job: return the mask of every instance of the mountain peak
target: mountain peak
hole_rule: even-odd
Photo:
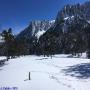
[[[46,20],[33,20],[35,21],[31,21],[30,25],[19,34],[18,37],[22,38],[21,37],[27,38],[31,39],[30,38],[34,37],[38,39],[39,39],[39,37],[45,33],[48,29],[54,25],[55,20],[50,20],[52,21]]]

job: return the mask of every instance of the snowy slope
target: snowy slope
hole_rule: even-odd
[[[38,38],[36,39],[39,39],[41,35],[42,35],[47,31],[43,30],[42,31],[38,31],[36,35],[34,35]]]
[[[0,35],[0,43],[3,43],[4,42],[4,38]]]
[[[22,57],[15,59],[13,59],[8,62],[6,62],[6,65],[2,67],[0,67],[0,87],[18,87],[18,89],[16,90],[90,90],[90,81],[89,77],[88,79],[77,78],[73,76],[69,75],[66,75],[65,70],[68,70],[69,66],[74,66],[78,64],[86,63],[90,63],[90,60],[88,59],[84,59],[84,57],[80,58],[67,58],[68,55],[56,55],[51,59],[50,57],[46,58],[48,57],[39,56],[41,57],[35,56],[28,56]],[[30,82],[28,79],[28,75],[30,71],[31,73],[31,78]]]

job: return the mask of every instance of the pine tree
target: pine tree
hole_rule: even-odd
[[[14,36],[12,33],[12,29],[10,27],[8,30],[4,30],[2,33],[2,35],[4,38],[5,43],[4,44],[6,51],[6,53],[7,59],[11,57],[9,56],[13,57],[15,54],[15,50],[16,50],[15,46],[15,42],[14,39],[15,41]]]

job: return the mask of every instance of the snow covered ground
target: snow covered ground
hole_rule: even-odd
[[[5,56],[0,56],[0,60],[7,59]]]
[[[16,59],[12,59],[7,62],[6,62],[4,66],[0,67],[0,88],[7,87],[13,88],[14,87],[18,87],[10,90],[90,90],[90,59],[85,59],[85,57],[83,56],[80,58],[71,58],[69,57],[67,58],[68,55],[56,55],[51,59],[50,57],[36,56],[28,56],[20,57]],[[28,80],[29,72],[31,73],[31,80]],[[2,90],[4,90],[3,88]],[[7,90],[9,90],[8,88]]]

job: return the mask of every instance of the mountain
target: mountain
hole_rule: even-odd
[[[51,26],[53,26],[55,21],[54,20],[50,21],[49,20],[45,20],[39,21],[41,20],[35,20],[37,21],[32,21],[29,26],[22,31],[17,37],[17,38],[21,38],[19,39],[24,38],[31,40],[29,39],[34,38],[40,39],[38,38],[45,33]]]
[[[22,54],[38,54],[38,55],[42,54],[47,55],[59,53],[72,53],[74,55],[84,52],[88,50],[90,53],[90,2],[87,2],[83,4],[68,5],[64,6],[58,13],[56,19],[51,21],[47,20],[37,21],[32,21],[29,26],[25,29],[18,35],[17,35],[16,39],[20,46]]]
[[[63,33],[64,32],[66,32],[67,31],[69,26],[73,24],[74,25],[77,23],[81,24],[80,23],[84,24],[85,27],[87,23],[90,23],[90,2],[87,2],[81,5],[79,4],[73,5],[66,5],[62,10],[58,12],[58,14],[56,18],[56,26],[55,24],[56,27],[59,26],[57,27],[62,26]]]
[[[69,5],[64,6],[64,8],[58,12],[55,22],[55,24],[48,30],[41,36],[38,43],[41,50],[40,54],[41,53],[53,53],[51,54],[56,53],[54,54],[59,53],[79,53],[83,52],[87,50],[88,44],[90,42],[87,42],[90,37],[88,34],[90,33],[89,31],[90,27],[90,2],[87,2],[83,4]]]
[[[24,54],[35,54],[36,52],[36,46],[38,41],[40,37],[41,36],[51,27],[54,25],[55,20],[50,21],[48,20],[43,20],[41,21],[37,20],[39,21],[35,20],[37,21],[32,21],[28,27],[21,32],[19,32],[21,33],[17,35],[16,40],[18,42],[20,46],[19,45],[20,49],[22,46],[22,51],[20,51]]]

